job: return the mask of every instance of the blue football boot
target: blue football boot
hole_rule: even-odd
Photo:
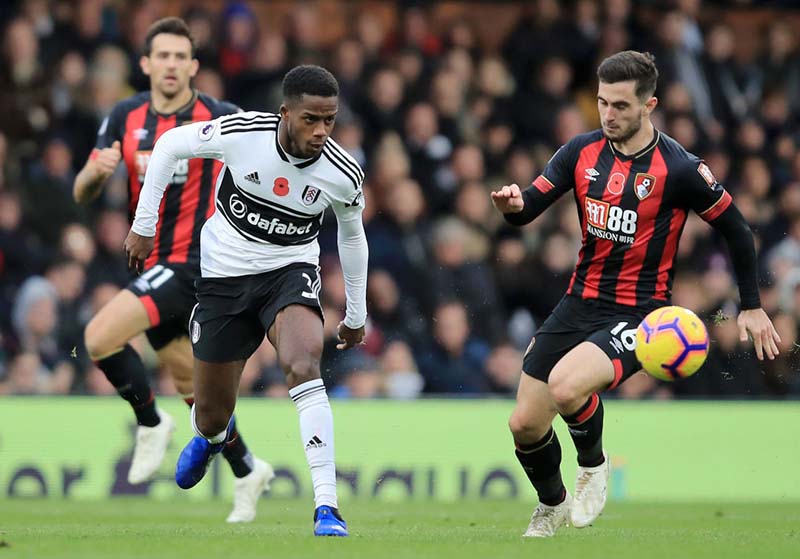
[[[324,505],[317,508],[314,515],[314,536],[338,536],[343,537],[348,535],[347,525],[340,515],[338,509]]]
[[[233,416],[228,424],[226,440],[220,443],[213,444],[203,437],[197,436],[193,437],[180,454],[176,466],[175,479],[178,486],[183,489],[190,489],[202,480],[213,458],[222,451],[235,426],[235,419]]]

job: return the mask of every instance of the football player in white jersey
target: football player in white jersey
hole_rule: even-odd
[[[347,536],[347,526],[338,511],[335,474],[333,418],[319,366],[323,345],[323,317],[318,297],[320,286],[318,233],[325,208],[332,207],[338,223],[338,247],[347,293],[346,317],[338,326],[341,350],[362,343],[366,318],[366,286],[368,250],[361,217],[363,172],[355,160],[330,138],[338,108],[338,84],[330,72],[318,66],[298,66],[286,74],[283,84],[284,101],[279,114],[246,112],[176,128],[165,133],[156,144],[146,174],[133,225],[124,245],[131,265],[139,269],[151,250],[162,197],[179,160],[192,157],[222,160],[226,164],[216,185],[216,211],[203,227],[201,239],[201,278],[196,281],[198,301],[189,324],[194,356],[195,403],[191,413],[195,436],[181,453],[176,469],[176,482],[183,488],[191,488],[202,479],[211,460],[222,448],[228,436],[243,366],[266,334],[276,350],[299,416],[302,441],[310,469],[315,498],[314,533],[320,536]]]

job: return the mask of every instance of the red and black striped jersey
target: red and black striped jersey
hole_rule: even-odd
[[[577,264],[567,291],[574,296],[627,306],[649,306],[670,300],[674,261],[679,240],[690,209],[710,223],[732,203],[731,197],[700,158],[688,152],[675,140],[657,130],[651,143],[635,154],[627,156],[617,151],[599,129],[576,137],[560,148],[547,164],[542,174],[533,181],[533,186],[551,202],[569,190],[573,190],[582,231],[582,243]]]
[[[128,172],[129,218],[132,222],[152,149],[159,137],[168,130],[191,122],[211,120],[220,116],[242,111],[231,103],[217,100],[200,92],[195,92],[191,101],[172,114],[159,114],[152,106],[151,93],[147,90],[118,103],[101,125],[92,158],[101,149],[109,147],[116,141],[120,141],[123,159]],[[215,188],[217,177],[223,165],[219,160],[189,159],[180,161],[160,207],[159,227],[156,233],[154,250],[145,263],[146,270],[159,262],[188,265],[199,268],[200,252],[200,233],[203,225],[215,210]]]

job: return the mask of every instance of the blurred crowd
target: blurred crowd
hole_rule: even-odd
[[[615,392],[624,398],[721,397],[798,397],[800,390],[796,345],[800,305],[800,86],[799,13],[778,3],[753,15],[699,0],[635,2],[628,0],[539,0],[522,4],[449,3],[446,11],[424,3],[299,2],[205,1],[25,0],[0,7],[3,43],[0,68],[0,394],[112,394],[114,390],[87,358],[81,337],[88,319],[130,279],[121,248],[127,229],[125,170],[121,166],[97,202],[87,208],[75,205],[71,195],[73,179],[94,146],[98,125],[116,102],[149,86],[137,64],[148,25],[166,15],[183,15],[195,35],[201,68],[193,86],[249,110],[278,111],[283,73],[298,63],[322,63],[336,74],[342,91],[335,138],[365,168],[365,224],[370,250],[367,345],[344,353],[336,352],[335,330],[345,305],[343,280],[336,255],[335,219],[328,219],[320,236],[326,340],[322,372],[333,396],[410,398],[447,393],[465,396],[514,395],[523,353],[535,329],[563,295],[576,261],[581,236],[573,200],[568,195],[528,227],[507,227],[490,203],[489,190],[507,184],[529,185],[555,150],[573,136],[598,127],[595,67],[604,57],[628,48],[653,52],[660,71],[655,125],[704,159],[729,191],[757,235],[762,301],[783,339],[780,358],[759,364],[747,343],[740,343],[736,321],[738,296],[725,244],[695,215],[688,220],[680,246],[673,302],[698,311],[708,324],[713,344],[706,366],[691,379],[667,386],[640,373]],[[282,395],[287,390],[273,351],[266,342],[248,363],[242,381],[242,394]],[[153,368],[153,382],[162,393],[174,393],[171,381]],[[152,368],[155,356],[143,338],[134,343]]]

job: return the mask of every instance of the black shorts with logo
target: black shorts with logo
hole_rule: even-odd
[[[229,362],[248,359],[259,346],[279,311],[290,305],[299,304],[313,308],[323,318],[319,297],[321,282],[318,267],[307,263],[297,263],[275,270],[255,275],[220,278],[200,278],[196,281],[197,303],[190,320],[190,336],[195,357],[206,362]]]
[[[128,284],[127,288],[138,297],[146,309],[151,326],[145,333],[154,350],[158,351],[175,339],[188,335],[187,327],[190,314],[196,302],[194,282],[198,272],[195,267],[163,264],[156,264]]]
[[[613,389],[642,368],[635,355],[635,333],[640,321],[657,306],[643,308],[614,305],[594,300],[586,300],[567,294],[558,304],[536,333],[523,359],[523,372],[537,379],[547,383],[550,373],[556,364],[565,354],[584,341],[592,342],[608,355],[614,367],[614,380],[606,389]]]

